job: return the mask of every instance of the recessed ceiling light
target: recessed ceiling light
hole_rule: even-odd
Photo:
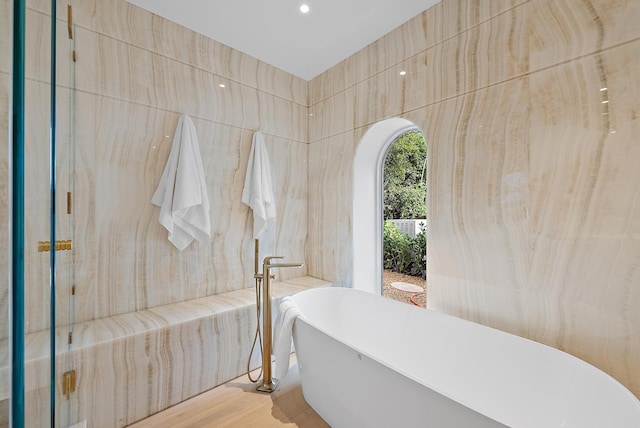
[[[305,14],[309,12],[310,10],[309,6],[305,4],[304,4],[300,6],[300,11]]]
[[[406,75],[407,74],[406,71],[403,70],[402,72],[401,70],[399,74],[402,76]]]
[[[602,92],[607,90],[609,88],[605,87],[602,87],[604,88],[600,88],[601,93]]]
[[[226,86],[226,85],[222,83],[220,84],[219,85],[220,88],[225,88]]]

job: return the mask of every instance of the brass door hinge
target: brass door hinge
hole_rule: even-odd
[[[73,18],[72,5],[69,4],[67,9],[67,13],[68,23],[67,21],[68,37],[69,39],[73,40]]]
[[[74,369],[70,371],[63,374],[63,381],[62,385],[63,395],[64,393],[67,401],[68,401],[72,392],[75,392],[76,388],[76,373]]]

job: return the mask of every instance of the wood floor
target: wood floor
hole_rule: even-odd
[[[250,383],[246,375],[238,378],[130,426],[130,428],[160,428],[243,427],[267,428],[272,427],[287,427],[320,428],[329,427],[311,407],[304,400],[299,381],[298,368],[293,355],[289,373],[280,383],[276,391],[270,394],[255,391],[256,384]],[[257,371],[251,375],[257,376]]]

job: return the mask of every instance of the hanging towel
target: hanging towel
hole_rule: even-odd
[[[243,192],[242,197],[242,202],[252,208],[254,217],[253,232],[254,240],[260,237],[261,233],[275,225],[276,215],[275,201],[271,179],[271,169],[268,154],[262,133],[258,131],[254,133],[251,150],[247,167]]]
[[[157,189],[154,194],[151,202],[161,207],[159,221],[168,231],[168,240],[182,252],[194,239],[204,243],[209,242],[211,231],[209,212],[209,203],[203,166],[199,148],[195,126],[188,115],[183,115],[179,118],[170,154]]]
[[[287,375],[289,368],[289,363],[291,351],[292,333],[293,326],[295,319],[301,315],[293,299],[287,296],[283,298],[279,306],[279,314],[276,320],[275,327],[274,343],[275,363],[275,377],[280,380]]]

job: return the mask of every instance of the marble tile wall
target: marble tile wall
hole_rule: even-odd
[[[60,328],[244,289],[253,286],[253,264],[252,213],[240,200],[253,132],[263,131],[271,160],[278,215],[275,252],[306,264],[308,124],[308,83],[121,0],[58,1],[57,21],[58,205],[57,239],[73,239],[74,251],[57,253],[57,324]],[[37,241],[48,240],[48,186],[50,1],[34,0],[27,3],[26,130],[26,330],[33,335],[49,326],[49,254],[37,252]],[[212,240],[208,245],[195,242],[181,254],[167,241],[167,232],[158,222],[159,208],[149,203],[168,157],[179,114],[190,114],[197,130],[211,205]],[[252,336],[247,329],[250,312],[219,315],[201,332],[197,323],[186,326],[184,354],[210,358],[209,376],[156,400],[151,408],[142,407],[112,414],[125,414],[125,419],[101,426],[119,426],[140,418],[168,403],[201,392],[206,388],[237,375]],[[131,356],[126,349],[143,350],[150,337],[138,335],[129,339],[96,345],[59,358],[66,368],[70,355],[81,377],[102,367],[120,367],[113,389],[130,388],[133,395],[143,386],[168,394],[164,378],[150,379],[145,367],[130,378],[121,361]],[[11,2],[3,0],[0,4],[0,134],[8,135],[11,76]],[[0,239],[7,243],[8,160],[7,138],[0,139]],[[170,349],[163,360],[165,377],[182,380],[180,354]],[[220,338],[236,338],[229,355],[208,353]],[[81,405],[90,416],[103,398],[97,387]],[[0,312],[7,313],[8,275],[0,276]],[[73,4],[75,41],[67,38],[67,3]],[[0,352],[0,390],[6,390],[7,352]],[[279,270],[278,281],[306,275],[307,267],[296,270]],[[63,214],[68,190],[73,193],[73,214]],[[0,342],[6,345],[7,319],[0,320]],[[190,337],[204,334],[200,345],[189,348]],[[0,252],[0,268],[7,272],[7,252]],[[37,401],[43,389],[30,389],[30,399]],[[77,53],[77,63],[70,60],[73,47]],[[77,291],[70,299],[72,285]]]
[[[59,384],[56,385],[56,421],[59,426],[69,426],[86,419],[88,426],[109,428],[126,426],[239,376],[245,372],[256,324],[254,290],[243,289],[230,292],[77,324],[74,332],[76,339],[66,352],[60,354],[56,362],[59,373],[76,369],[76,390],[67,402]],[[26,402],[29,408],[26,418],[26,426],[33,427],[47,426],[49,418],[48,354],[49,332],[31,334],[27,360]],[[316,278],[303,277],[273,284],[274,310],[282,297],[311,288],[332,285]],[[259,367],[260,357],[259,351],[254,351],[250,367]],[[58,342],[63,342],[67,333],[66,328],[58,328]],[[6,397],[8,392],[0,387],[0,397]],[[0,376],[6,377],[6,370],[0,369]],[[3,422],[0,408],[0,427]]]
[[[640,34],[640,3],[633,1],[594,0],[589,2],[550,0],[472,2],[444,0],[310,82],[309,215],[308,251],[309,273],[348,287],[352,276],[352,175],[353,156],[362,136],[375,123],[389,117],[404,117],[423,129],[428,147],[428,303],[432,308],[525,336],[567,351],[607,371],[640,397],[640,268],[640,207],[637,203],[640,174],[637,141],[640,136],[639,106]]]
[[[284,278],[307,273],[348,287],[352,276],[352,169],[354,152],[368,127],[385,118],[397,116],[411,120],[425,132],[429,153],[429,305],[433,308],[507,330],[565,350],[605,370],[640,396],[640,321],[639,216],[637,200],[638,165],[638,80],[640,40],[640,5],[632,0],[595,0],[578,4],[570,0],[495,0],[479,2],[444,0],[308,83],[140,9],[124,1],[91,0],[74,3],[78,62],[60,61],[58,99],[61,124],[75,117],[75,127],[59,127],[60,161],[73,165],[73,175],[59,173],[61,202],[66,188],[74,188],[74,216],[59,219],[59,232],[73,237],[76,251],[60,254],[59,325],[107,317],[244,288],[251,284],[253,246],[249,209],[239,202],[252,132],[263,130],[274,167],[279,219],[276,249],[283,255],[307,262],[303,272],[281,272]],[[166,160],[178,114],[189,112],[197,128],[208,181],[214,236],[209,247],[196,243],[180,254],[168,242],[150,200]],[[27,189],[35,197],[28,199],[27,243],[49,238],[42,204],[48,204],[46,173],[49,110],[40,100],[48,98],[48,0],[30,0],[27,18],[29,27],[27,72],[28,126]],[[32,247],[27,247],[28,331],[40,331],[47,323],[46,302],[38,297],[47,292],[47,261]],[[0,61],[0,133],[6,135],[10,86],[10,61]],[[0,2],[0,58],[10,58],[10,2]],[[66,3],[59,2],[59,51],[68,58],[71,46],[65,36]],[[9,190],[0,185],[0,216],[5,215]],[[0,278],[0,310],[7,307],[6,278]],[[0,173],[7,177],[7,149],[0,149]],[[74,305],[68,296],[71,283],[78,285]],[[6,325],[0,322],[0,338],[6,337]],[[6,254],[0,254],[0,266],[6,266]]]
[[[75,42],[68,40],[66,22],[67,2],[58,2],[58,182],[59,206],[64,206],[67,191],[73,191],[74,215],[59,215],[58,239],[74,239],[74,252],[59,254],[59,326],[244,288],[253,284],[252,213],[240,200],[252,135],[257,130],[264,132],[273,167],[275,192],[278,199],[278,227],[276,250],[284,256],[304,261],[306,236],[308,83],[123,1],[92,0],[73,3]],[[47,327],[47,300],[40,297],[48,290],[48,257],[35,251],[37,240],[48,240],[47,211],[48,202],[49,40],[49,1],[28,1],[27,22],[27,193],[27,270],[28,333]],[[210,245],[195,243],[180,254],[167,240],[166,232],[157,222],[159,209],[149,202],[167,160],[179,113],[190,114],[197,129],[211,203],[212,237]],[[0,62],[3,130],[7,130],[8,91],[11,83],[10,60]],[[2,24],[2,55],[10,57],[10,34]],[[8,22],[11,15],[9,2],[2,2],[2,20]],[[282,269],[282,279],[306,274],[305,270],[293,272]],[[75,304],[68,299],[71,283],[76,285]],[[74,42],[78,62],[69,60]],[[6,149],[1,163],[6,172]],[[6,305],[6,282],[1,301]],[[7,198],[6,180],[2,192]]]

